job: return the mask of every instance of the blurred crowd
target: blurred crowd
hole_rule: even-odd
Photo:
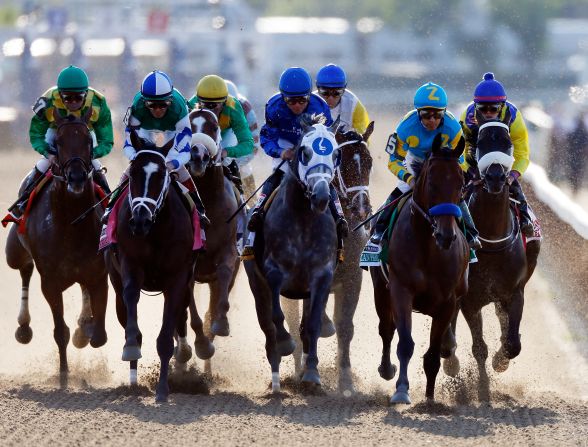
[[[588,156],[588,110],[580,110],[575,116],[569,117],[558,114],[554,117],[553,125],[549,143],[549,156],[548,163],[550,180],[557,184],[568,184],[574,194],[578,194],[583,184],[586,180],[586,167]]]

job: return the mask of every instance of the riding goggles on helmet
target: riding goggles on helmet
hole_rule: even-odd
[[[421,109],[418,111],[420,119],[424,119],[427,120],[432,118],[437,119],[442,119],[444,116],[445,112],[444,110],[426,109]]]
[[[320,88],[319,87],[318,92],[322,97],[341,97],[344,93],[345,89],[341,88],[340,89],[326,88]]]
[[[289,105],[302,104],[307,104],[309,100],[309,96],[295,96],[287,97],[289,96],[284,96],[283,98],[285,103]]]
[[[145,106],[150,109],[167,109],[171,104],[171,100],[145,100]]]
[[[224,104],[224,102],[201,101],[199,101],[199,102],[200,106],[205,109],[212,110],[214,110],[218,108],[219,106]]]
[[[499,103],[477,103],[475,107],[476,107],[476,110],[487,113],[498,113],[501,109],[503,104]]]
[[[64,103],[71,103],[82,102],[86,96],[86,92],[61,92],[60,94],[61,98]]]

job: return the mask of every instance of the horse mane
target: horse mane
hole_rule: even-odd
[[[311,114],[305,113],[301,115],[300,122],[304,128],[305,125],[306,126],[311,127],[316,124],[323,124],[323,126],[326,122],[326,118],[322,113],[320,114]]]
[[[423,161],[413,160],[410,166],[411,169],[415,178],[418,178],[422,171],[423,167],[427,161],[427,160],[431,158],[433,151],[428,152]],[[446,147],[439,148],[435,156],[445,159],[450,159],[453,155],[453,149],[448,146],[444,146]]]

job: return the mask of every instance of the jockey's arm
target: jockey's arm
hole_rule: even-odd
[[[247,122],[253,139],[254,148],[260,147],[259,137],[260,129],[255,111],[251,108],[246,115]]]
[[[405,168],[403,164],[407,151],[405,148],[406,144],[400,137],[396,136],[396,142],[391,141],[393,136],[391,134],[386,150],[390,155],[388,164],[388,168],[398,179],[408,183],[412,175]]]
[[[49,146],[46,140],[46,133],[50,126],[50,124],[45,115],[47,108],[44,107],[40,108],[35,108],[32,110],[36,113],[32,117],[29,129],[29,138],[32,146],[35,151],[44,156],[48,153]],[[43,98],[38,98],[37,105]]]
[[[183,166],[190,161],[190,146],[192,135],[191,127],[188,115],[186,114],[175,125],[176,134],[174,140],[174,144],[168,153],[166,159],[166,163],[168,162],[173,164],[174,169],[177,169],[181,166]]]
[[[360,101],[358,101],[353,111],[352,118],[352,126],[359,134],[363,135],[365,132],[369,123],[369,116],[366,109]]]
[[[93,150],[93,158],[100,158],[110,153],[113,146],[113,130],[112,126],[111,113],[105,101],[103,101],[100,108],[100,114],[97,121],[93,125],[93,129],[96,135],[97,145]]]
[[[234,103],[234,108],[229,108],[230,127],[233,131],[237,140],[237,144],[234,146],[226,148],[227,156],[233,158],[238,158],[249,155],[253,153],[253,138],[243,111],[241,104],[235,100]]]
[[[519,172],[522,176],[528,167],[529,163],[530,149],[529,145],[528,132],[520,110],[518,110],[516,117],[510,126],[510,134],[514,149],[513,154],[515,160],[511,170]]]
[[[282,150],[278,143],[279,137],[279,131],[271,117],[267,113],[266,109],[266,123],[262,127],[260,133],[260,143],[262,147],[266,154],[273,158],[279,158],[281,154]]]
[[[459,160],[459,164],[461,168],[464,172],[468,172],[469,165],[466,159],[466,152],[467,148],[464,148],[464,152],[460,155]],[[450,143],[450,147],[454,150],[456,149],[458,145],[460,140],[464,135],[462,129],[460,128],[453,139]]]
[[[140,126],[140,121],[136,117],[129,113],[126,129],[125,127],[125,142],[123,148],[123,153],[130,161],[134,160],[137,151],[133,146],[131,140],[131,130],[137,130]]]

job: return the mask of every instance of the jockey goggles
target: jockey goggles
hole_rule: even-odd
[[[61,98],[64,103],[71,103],[82,102],[86,96],[86,92],[61,92],[60,94]]]
[[[145,106],[150,109],[167,109],[171,104],[171,100],[145,100]]]
[[[217,109],[220,105],[224,105],[224,101],[222,102],[201,101],[200,101],[199,102],[200,106],[205,109],[212,110],[213,110]]]
[[[319,88],[318,91],[319,95],[323,97],[336,97],[334,98],[341,97],[344,93],[345,89],[343,88],[334,89],[332,88]]]
[[[420,120],[428,120],[432,118],[439,120],[443,118],[445,113],[445,111],[443,110],[427,109],[422,109],[418,110],[418,112]]]
[[[305,104],[309,102],[309,95],[305,95],[307,96],[284,96],[283,99],[286,104],[290,105],[301,104]]]
[[[475,107],[477,108],[475,109],[481,111],[479,112],[490,113],[498,113],[501,109],[503,104],[499,103],[477,103]]]

